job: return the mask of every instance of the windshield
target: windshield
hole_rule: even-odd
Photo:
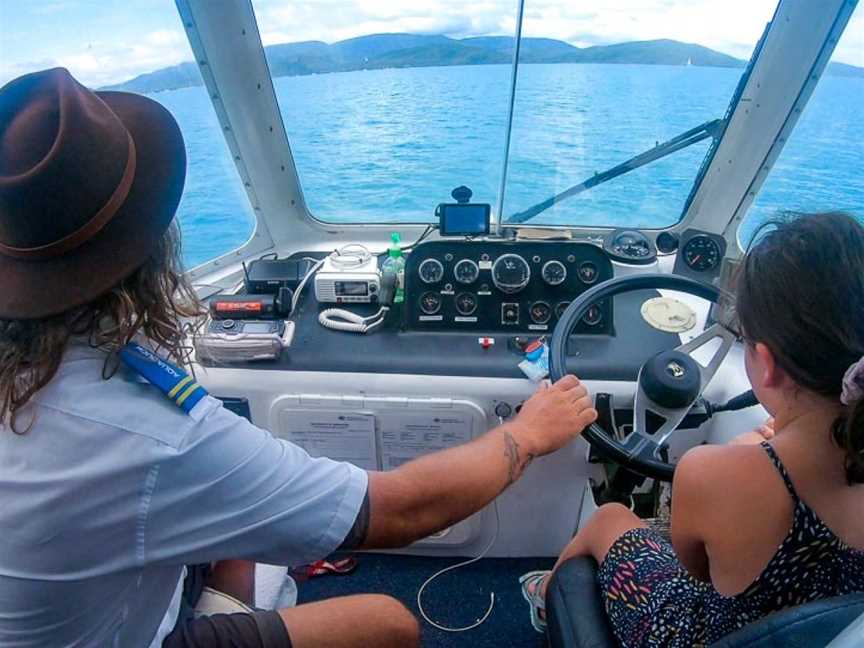
[[[685,203],[715,134],[719,132],[714,121],[723,117],[749,57],[775,9],[775,1],[731,2],[596,2],[589,16],[577,4],[562,5],[554,0],[528,0],[516,97],[507,183],[503,203],[503,222],[523,223],[531,215],[529,224],[586,225],[660,228],[680,221]],[[563,21],[557,33],[570,29],[570,63],[542,63],[537,38],[549,35],[549,28]],[[532,216],[532,206],[587,181],[588,187]],[[663,152],[662,145],[700,126],[707,127],[703,137],[693,138],[689,145]],[[592,187],[595,177],[635,158],[637,165],[624,164],[624,172]],[[639,166],[639,155],[657,148],[661,154]]]
[[[369,2],[365,0],[252,0],[306,204],[315,218],[335,223],[435,222],[434,209],[460,184],[472,188],[474,201],[491,203],[496,217],[525,224],[664,227],[677,222],[712,141],[710,123],[724,115],[744,67],[775,8],[776,0],[613,0],[598,2],[526,0],[506,177],[503,184],[518,3],[514,0],[430,0],[408,3]],[[186,138],[189,162],[187,182],[180,210],[187,264],[196,265],[238,248],[251,236],[255,220],[172,0],[77,0],[36,3],[0,2],[0,84],[26,72],[62,64],[91,88],[110,87],[147,94],[172,110]],[[852,21],[814,98],[828,106],[846,107],[842,115],[816,110],[820,132],[833,132],[823,149],[830,160],[814,166],[806,155],[784,155],[777,167],[785,179],[810,192],[830,192],[840,206],[860,205],[860,194],[850,194],[852,182],[833,183],[832,160],[848,173],[857,168],[861,144],[853,109],[864,79],[861,23]],[[706,131],[687,145],[667,153],[662,145],[702,126]],[[525,218],[533,206],[574,188],[564,199]],[[631,164],[659,145],[662,154],[642,165]]]
[[[315,218],[340,222],[432,222],[437,204],[451,201],[450,190],[462,184],[472,188],[475,201],[495,203],[503,161],[503,139],[507,119],[511,55],[501,49],[511,46],[517,8],[514,0],[492,0],[476,5],[455,0],[432,0],[421,3],[389,3],[346,0],[301,3],[278,0],[253,0],[258,24],[307,205]],[[507,34],[495,47],[471,39],[485,34]]]
[[[523,222],[516,216],[533,205],[699,125],[723,117],[743,69],[774,10],[775,0],[745,2],[633,0],[597,3],[526,0],[506,185],[501,196],[517,8],[516,0],[500,0],[472,5],[446,0],[389,6],[350,0],[300,4],[276,0],[252,0],[308,207],[316,218],[336,222],[434,221],[434,206],[449,199],[450,189],[463,184],[474,190],[474,200],[503,206],[504,222]],[[709,137],[534,215],[529,224],[661,227],[676,223],[711,142]]]

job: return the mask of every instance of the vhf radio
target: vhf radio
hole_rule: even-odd
[[[349,244],[327,257],[315,276],[315,295],[318,303],[378,303],[381,287],[377,256],[370,253],[363,245]]]

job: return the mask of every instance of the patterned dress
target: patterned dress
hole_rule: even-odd
[[[598,572],[598,576],[611,624],[620,643],[626,648],[689,648],[708,645],[728,634],[770,613],[818,599],[864,591],[864,551],[852,548],[839,539],[798,496],[785,468],[772,446],[763,442],[762,446],[779,472],[794,502],[793,521],[789,532],[764,570],[744,592],[729,597],[719,594],[712,585],[693,578],[678,560],[670,543],[654,531],[646,528],[634,529],[622,535],[610,549]]]

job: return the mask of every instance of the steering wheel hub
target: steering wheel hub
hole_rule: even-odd
[[[643,366],[639,376],[639,385],[645,393],[654,403],[667,408],[682,408],[693,404],[700,392],[701,376],[698,365],[690,356],[677,350],[668,350],[658,354],[646,362]]]
[[[735,340],[734,335],[717,322],[688,341],[653,357],[642,366],[633,403],[633,425],[629,433],[617,428],[614,420],[588,425],[582,436],[604,457],[637,473],[656,479],[672,481],[675,465],[668,461],[666,449],[668,439],[680,426],[694,403],[714,376]],[[577,297],[559,318],[549,342],[550,377],[556,382],[571,370],[568,364],[568,341],[575,327],[592,305],[620,294],[637,290],[667,290],[686,293],[717,304],[721,292],[714,286],[674,275],[658,274],[640,274],[617,277],[590,288]],[[719,339],[720,343],[710,356],[707,365],[698,362],[691,357],[694,352],[707,348]]]

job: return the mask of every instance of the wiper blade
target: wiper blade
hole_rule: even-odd
[[[574,196],[692,145],[710,137],[716,139],[722,132],[724,119],[716,119],[704,123],[629,159],[626,161],[600,173],[596,173],[584,181],[567,189],[562,192],[509,217],[502,224],[518,224],[525,223],[544,211],[570,197]]]

